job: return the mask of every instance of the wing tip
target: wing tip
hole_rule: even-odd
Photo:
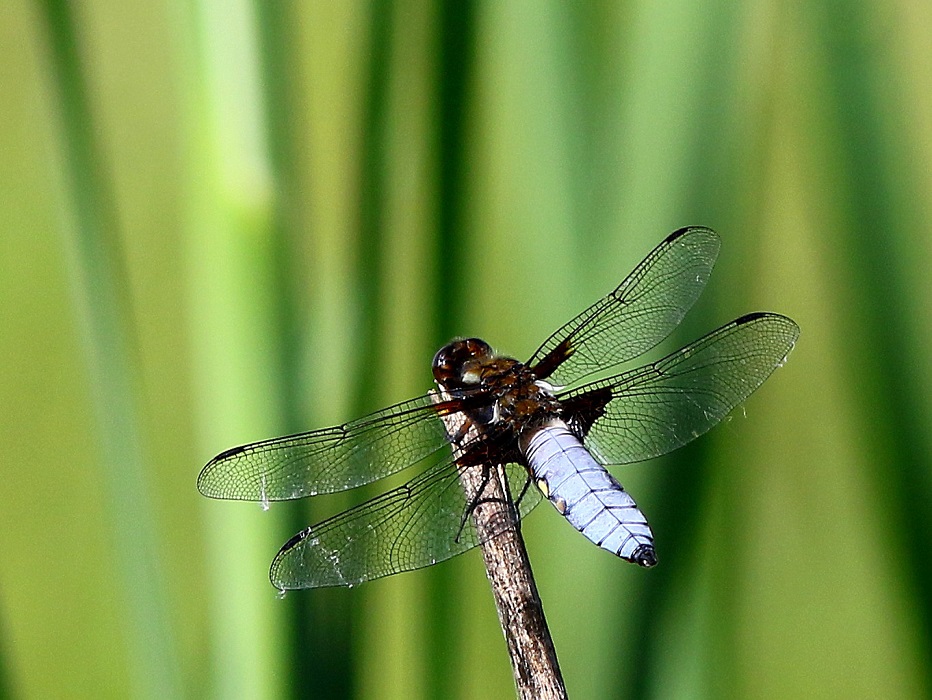
[[[294,590],[301,587],[296,585],[292,580],[286,580],[283,570],[283,560],[295,547],[310,536],[312,528],[308,527],[294,535],[286,542],[281,547],[275,556],[270,566],[269,575],[269,579],[272,585],[280,591]]]
[[[209,465],[222,461],[242,453],[246,451],[247,445],[239,445],[223,451],[210,460]]]
[[[310,553],[307,549],[294,551],[304,542],[310,538],[308,547],[316,548],[321,546],[317,538],[317,526],[310,526],[294,535],[282,546],[270,565],[269,578],[271,585],[278,590],[280,595],[292,590],[319,588],[352,588],[372,578],[376,578],[396,572],[390,571],[374,576],[361,575],[355,578],[348,578],[341,570],[339,552],[334,550],[323,555],[327,561],[327,567],[322,567],[319,553]]]
[[[199,474],[197,480],[197,487],[199,492],[206,497],[215,498],[230,498],[227,494],[218,488],[212,477],[216,472],[219,464],[246,451],[246,446],[240,445],[223,451],[211,459],[203,468]]]
[[[733,322],[735,326],[738,326],[762,320],[767,320],[771,323],[776,323],[784,326],[792,340],[790,340],[794,345],[800,333],[800,327],[794,320],[784,315],[772,312],[752,312],[740,317]]]
[[[699,225],[682,226],[675,230],[667,236],[663,243],[666,244],[671,243],[687,235],[694,234],[703,233],[716,240],[720,239],[719,235],[712,229],[708,227]]]
[[[201,495],[211,498],[219,498],[220,494],[217,490],[211,479],[212,467],[217,459],[215,458],[208,463],[200,472],[197,479],[197,488]]]

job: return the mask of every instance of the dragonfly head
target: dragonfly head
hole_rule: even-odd
[[[477,338],[467,338],[453,341],[440,349],[435,356],[432,364],[434,379],[440,386],[449,390],[466,388],[476,386],[481,382],[483,366],[489,363],[494,357],[491,347],[485,342]]]

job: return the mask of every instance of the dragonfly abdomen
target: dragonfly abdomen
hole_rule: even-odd
[[[652,533],[645,517],[629,494],[602,465],[598,463],[562,421],[556,420],[532,434],[528,441],[522,441],[527,462],[537,485],[558,510],[573,526],[594,543],[624,559],[646,567],[656,564]]]

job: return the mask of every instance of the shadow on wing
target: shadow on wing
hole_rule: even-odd
[[[364,581],[428,566],[466,551],[480,543],[472,517],[464,518],[468,504],[477,502],[483,494],[467,496],[460,478],[460,467],[452,462],[436,466],[405,484],[300,532],[283,546],[273,561],[270,572],[271,583],[281,590],[336,586],[352,586]],[[516,497],[522,493],[528,478],[525,468],[512,464],[505,467],[510,493]],[[537,488],[529,488],[521,495],[517,515],[520,520],[542,500]],[[510,517],[496,525],[490,536],[499,534],[513,523]]]
[[[688,227],[675,231],[653,250],[614,291],[588,308],[549,337],[527,363],[541,379],[550,377],[553,384],[567,386],[598,371],[617,365],[640,355],[657,345],[671,333],[694,303],[706,285],[720,248],[720,239],[713,230],[702,227]]]
[[[776,314],[756,313],[739,318],[656,362],[579,388],[560,396],[568,422],[586,436],[586,444],[604,464],[622,464],[654,458],[679,448],[712,428],[765,381],[775,368],[782,364],[798,338],[799,328],[791,319]]]
[[[434,404],[428,396],[422,396],[387,408],[342,425],[258,442],[230,449],[218,455],[205,466],[198,478],[198,488],[203,495],[214,498],[259,501],[280,501],[345,490],[375,481],[434,456],[437,460],[449,457],[448,442],[443,424],[437,414],[446,406]]]

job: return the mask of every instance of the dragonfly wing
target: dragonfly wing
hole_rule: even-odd
[[[692,306],[706,285],[720,248],[720,239],[713,230],[702,227],[687,227],[676,231],[659,244],[628,276],[615,290],[570,321],[548,338],[527,363],[541,379],[551,377],[554,384],[566,386],[592,373],[621,363],[643,354],[668,336]]]
[[[480,503],[488,481],[467,496],[460,473],[461,468],[453,461],[432,468],[405,484],[298,533],[282,547],[271,565],[270,578],[273,585],[281,590],[337,586],[352,586],[364,581],[428,566],[466,551],[481,543],[472,517],[466,517],[471,504]],[[504,467],[510,493],[518,498],[516,512],[519,519],[536,506],[542,498],[536,489],[525,489],[528,477],[525,469],[512,464]],[[514,522],[509,516],[506,521],[496,523],[487,537],[495,537]],[[485,473],[494,474],[494,468]]]
[[[372,482],[433,456],[437,461],[449,456],[447,436],[437,413],[455,409],[451,402],[437,405],[427,395],[401,403],[339,426],[262,441],[233,448],[218,455],[205,466],[198,478],[198,488],[203,495],[214,498],[259,501],[289,500],[318,494],[337,492]]]
[[[679,448],[712,428],[765,381],[775,368],[782,364],[798,338],[799,328],[791,319],[776,314],[756,313],[739,318],[656,362],[585,386],[561,396],[566,420],[579,433],[586,435],[585,443],[606,464],[623,464],[653,458]]]

